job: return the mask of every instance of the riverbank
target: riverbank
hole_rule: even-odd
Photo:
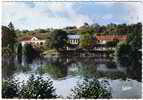
[[[109,58],[113,58],[114,56],[114,50],[107,50],[109,51],[105,50],[107,51],[95,50],[66,50],[58,51],[55,49],[50,49],[45,51],[41,54],[45,57],[57,57],[62,56],[67,57],[71,56],[86,57],[102,57],[107,58],[105,57]]]
[[[45,57],[58,57],[60,53],[55,49],[50,49],[45,51],[41,54]]]

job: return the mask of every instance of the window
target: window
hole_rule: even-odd
[[[40,45],[43,45],[43,42],[40,42]]]

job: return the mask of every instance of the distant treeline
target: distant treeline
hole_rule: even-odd
[[[77,28],[76,26],[68,26],[64,28],[61,29],[63,30],[70,34],[87,34],[85,33],[90,34],[125,34],[134,33],[132,32],[137,33],[141,33],[142,31],[142,25],[139,21],[137,24],[124,24],[126,23],[120,24],[116,24],[112,23],[105,25],[100,25],[96,23],[91,25],[87,24],[89,23],[84,23],[81,27]],[[18,29],[16,31],[15,29],[17,36],[27,35],[25,34],[30,35],[37,33],[43,33],[47,34],[55,30],[56,29],[50,28],[44,29],[38,28],[40,29],[30,30],[22,30]]]

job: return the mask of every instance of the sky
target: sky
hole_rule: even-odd
[[[143,2],[31,2],[33,1],[29,2],[24,1],[26,2],[2,2],[2,25],[8,26],[6,25],[8,25],[10,21],[14,24],[15,28],[20,30],[27,29],[31,30],[39,28],[44,28],[42,29],[49,28],[62,28],[68,26],[75,26],[79,27],[85,23],[86,22],[90,24],[92,24],[97,23],[101,25],[105,25],[111,23],[120,24],[124,23],[129,24],[135,23],[143,21],[143,6]]]

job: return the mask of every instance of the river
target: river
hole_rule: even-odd
[[[31,74],[38,75],[40,75],[44,77],[49,77],[53,82],[53,84],[56,89],[56,93],[61,96],[65,98],[70,95],[71,91],[71,89],[78,84],[76,83],[81,81],[85,78],[95,78],[101,82],[102,82],[106,81],[107,85],[111,88],[112,98],[126,98],[124,99],[131,98],[141,98],[141,92],[142,88],[141,83],[141,66],[137,65],[133,67],[128,66],[120,66],[119,64],[115,63],[113,59],[105,58],[85,57],[52,57],[46,58],[42,57],[34,59],[29,60],[31,61],[24,59],[19,59],[15,57],[9,57],[7,58],[3,58],[2,61],[2,79],[15,79],[21,82],[24,81],[28,80]]]

